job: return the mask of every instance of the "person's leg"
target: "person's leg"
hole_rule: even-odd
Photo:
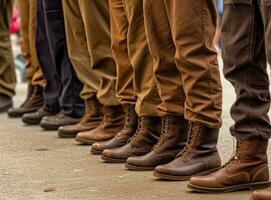
[[[136,101],[137,101],[137,97],[134,90],[133,67],[128,54],[128,44],[127,37],[129,29],[129,24],[124,7],[122,0],[114,0],[109,2],[110,10],[111,35],[112,45],[111,43],[112,48],[112,52],[115,60],[116,61],[117,83],[116,85],[117,97],[123,105],[126,104],[130,104],[135,105]]]
[[[39,62],[45,81],[46,79],[46,84],[43,91],[44,102],[43,103],[43,107],[37,111],[32,113],[27,113],[23,115],[22,120],[24,123],[33,125],[40,124],[43,117],[57,114],[60,110],[60,107],[58,99],[61,93],[62,88],[61,87],[61,83],[56,71],[54,62],[50,52],[49,42],[48,38],[46,34],[46,27],[44,17],[44,11],[43,0],[37,0],[37,18],[36,20],[38,25],[36,32],[36,49]]]
[[[87,42],[89,53],[91,57],[91,68],[98,73],[102,80],[97,96],[99,100],[103,105],[108,106],[120,105],[120,101],[116,98],[116,64],[112,54],[111,48],[110,25],[109,9],[107,0],[95,0],[91,2],[84,0],[79,0],[79,6],[83,20],[84,24]],[[95,32],[93,30],[95,26]]]
[[[61,82],[60,78],[56,70],[55,62],[54,62],[49,43],[49,39],[47,35],[47,29],[45,21],[45,17],[43,0],[38,0],[37,3],[37,21],[38,27],[37,25],[36,42],[36,47],[38,59],[44,75],[44,77],[46,80],[46,85],[44,89],[44,104],[43,106],[44,110],[51,112],[59,112],[60,110],[59,97],[61,94],[62,89]]]
[[[109,28],[109,17],[108,2],[105,0],[98,0],[90,1],[84,0],[72,1],[74,0],[66,1],[62,1],[64,9],[65,23],[67,32],[69,53],[74,65],[75,69],[78,68],[78,75],[79,79],[81,70],[81,80],[86,85],[93,85],[93,80],[90,78],[91,74],[97,78],[98,84],[96,90],[97,97],[100,103],[105,106],[105,114],[102,122],[99,127],[98,127],[92,131],[81,132],[76,136],[77,141],[86,143],[110,139],[123,127],[124,119],[123,109],[116,97],[115,88],[116,74],[115,62],[112,56],[110,45],[111,44]],[[100,78],[102,79],[100,85],[99,82]],[[82,78],[83,75],[86,78]]]
[[[26,1],[20,1],[18,2],[20,13],[19,11],[20,17],[20,26],[21,46],[22,55],[24,56],[26,73],[26,78],[29,83],[32,78],[34,73],[32,66],[31,68],[31,58],[29,40],[29,33],[30,15],[29,17],[30,11],[30,1],[28,0],[24,0]]]
[[[7,0],[4,0],[0,1],[0,112],[6,112],[11,106],[12,108],[12,102],[11,98],[15,93],[16,78],[15,73],[15,67],[13,61],[13,57],[12,53],[10,37],[9,32],[9,25],[11,21],[12,17],[12,1]]]
[[[73,69],[73,67],[68,56],[65,33],[63,13],[62,4],[61,0],[52,1],[42,0],[43,6],[44,18],[46,29],[46,33],[48,38],[51,56],[52,56],[54,65],[54,69],[49,73],[55,73],[59,78],[60,83],[61,87],[60,95],[58,96],[58,100],[60,104],[61,112],[61,120],[57,116],[53,116],[45,118],[41,121],[41,126],[46,129],[49,128],[50,130],[53,124],[54,129],[57,129],[62,126],[72,125],[77,124],[79,120],[82,116],[84,112],[84,103],[80,97],[80,93],[82,89],[82,83],[78,79]]]
[[[250,189],[253,187],[263,187],[269,185],[269,176],[266,151],[271,130],[268,114],[270,103],[269,83],[266,60],[264,34],[264,26],[258,1],[249,1],[242,3],[235,0],[226,1],[224,12],[224,19],[222,27],[222,35],[224,70],[225,77],[231,82],[234,87],[237,96],[236,100],[231,109],[231,115],[235,122],[230,129],[231,134],[237,138],[237,145],[235,153],[229,162],[218,171],[206,177],[195,177],[190,180],[189,187],[194,189],[203,188],[202,192],[224,192],[243,189]],[[236,177],[233,181],[232,177]]]
[[[89,52],[91,56],[91,68],[101,76],[102,80],[97,96],[99,101],[105,106],[105,114],[101,125],[92,131],[79,133],[76,139],[83,142],[85,141],[89,144],[96,142],[105,141],[111,139],[122,129],[125,122],[125,114],[122,106],[116,96],[116,64],[113,57],[111,48],[110,25],[110,21],[108,1],[106,0],[92,0],[94,1],[79,0],[79,5],[84,23],[84,24]]]
[[[162,179],[177,180],[186,180],[193,175],[201,173],[208,173],[220,167],[221,163],[216,147],[218,138],[219,127],[221,126],[222,95],[222,91],[218,67],[217,56],[213,42],[216,26],[216,12],[214,0],[210,1],[202,1],[194,0],[190,1],[180,0],[164,0],[164,3],[170,24],[172,36],[176,50],[175,55],[175,63],[180,73],[185,95],[184,118],[190,122],[190,127],[188,139],[186,145],[178,154],[174,160],[166,165],[162,165],[157,167],[154,175]]]
[[[22,105],[17,108],[11,109],[7,112],[10,117],[20,117],[24,115],[22,114],[34,112],[40,109],[43,105],[43,88],[45,85],[45,80],[38,62],[37,54],[35,46],[36,38],[36,0],[27,0],[25,1],[19,2],[22,21],[22,38],[23,46],[22,44],[24,54],[26,58],[26,68],[27,76],[29,80],[28,86],[29,88],[27,97],[25,101]]]
[[[184,90],[186,95],[185,108],[185,118],[191,122],[201,123],[210,128],[220,128],[221,124],[222,96],[222,90],[217,58],[217,53],[213,44],[214,35],[215,35],[217,15],[215,3],[215,0],[213,0],[206,2],[194,0],[191,3],[183,0],[164,0],[171,26],[173,38],[176,48],[175,62],[181,74]],[[196,15],[201,15],[198,17],[192,17]]]
[[[29,26],[30,22],[29,18],[30,8],[29,0],[24,0],[26,1],[22,1],[18,2],[19,10],[20,10],[19,14],[20,18],[20,41],[22,54],[24,58],[26,74],[26,78],[28,85],[27,91],[27,95],[25,100],[21,105],[20,107],[23,107],[26,102],[28,102],[28,100],[32,94],[34,89],[34,87],[31,83],[32,78],[34,73],[33,69],[31,66],[31,59],[29,41]]]
[[[97,93],[100,86],[101,80],[100,76],[92,70],[91,65],[91,56],[88,49],[87,40],[84,22],[81,13],[78,0],[62,0],[63,11],[64,21],[67,43],[68,53],[70,60],[79,80],[84,84],[83,88],[81,92],[81,97],[85,102],[85,113],[79,124],[71,126],[64,126],[59,128],[58,133],[59,137],[75,137],[78,132],[90,130],[94,129],[100,124],[102,117],[102,106],[97,99]]]
[[[143,9],[143,0],[123,0],[124,6],[127,16],[129,22],[129,26],[127,34],[128,40],[128,55],[134,71],[133,75],[134,85],[134,90],[137,97],[136,106],[136,111],[139,116],[158,116],[156,109],[157,105],[161,103],[161,101],[157,89],[156,80],[155,82],[153,71],[153,59],[150,53],[146,37],[144,22]]]
[[[146,113],[151,116],[151,115],[158,116],[158,113],[162,118],[162,123],[161,136],[158,142],[153,149],[144,156],[130,157],[127,161],[126,167],[133,170],[152,170],[158,165],[167,163],[173,160],[177,154],[185,145],[188,123],[184,120],[182,110],[183,104],[183,100],[180,94],[182,93],[182,86],[179,72],[174,61],[175,48],[172,39],[169,23],[163,1],[126,1],[131,11],[127,13],[133,13],[131,22],[130,37],[130,54],[134,55],[132,60],[136,63],[141,63],[136,58],[137,53],[136,49],[145,49],[141,55],[145,54],[144,58],[141,62],[145,65],[135,65],[136,67],[137,73],[141,73],[146,69],[148,74],[145,75],[146,80],[142,82],[147,82],[147,76],[148,78],[150,87],[145,89],[146,95],[146,99],[143,98],[143,102],[152,104],[151,108],[158,108],[150,114],[148,109],[142,109],[143,113],[138,113],[141,114]],[[146,27],[147,38],[149,42],[150,51],[149,51],[145,32],[145,28]],[[142,25],[141,29],[137,28],[136,24],[145,24],[144,28]],[[135,80],[140,81],[139,74],[136,73]],[[169,96],[166,95],[170,92],[166,89],[171,89],[172,94]],[[170,113],[168,107],[174,111],[174,114]],[[157,87],[158,86],[159,89],[161,100],[158,94]],[[175,101],[175,105],[174,109],[170,106],[166,105],[173,105]],[[154,76],[157,81],[157,86],[155,81]],[[153,58],[151,57],[150,50],[152,54]],[[144,17],[143,14],[143,7],[144,9]],[[140,83],[139,86],[143,84],[144,83]],[[138,40],[141,42],[136,42]]]
[[[29,17],[29,43],[31,58],[31,62],[33,69],[34,73],[32,78],[31,80],[31,84],[36,86],[36,85],[44,88],[45,84],[45,79],[44,79],[42,71],[39,65],[36,48],[36,37],[37,23],[36,18],[37,20],[37,1],[35,0],[30,0]]]
[[[112,40],[112,46],[115,57],[120,68],[120,72],[124,66],[121,62],[125,57],[128,64],[132,67],[130,77],[123,77],[118,74],[118,80],[126,80],[130,78],[134,85],[133,93],[137,96],[137,100],[135,99],[134,103],[136,102],[137,106],[136,110],[140,117],[140,123],[136,133],[136,128],[137,122],[135,117],[134,119],[134,126],[130,127],[131,132],[127,135],[124,127],[124,130],[118,133],[116,137],[109,141],[99,145],[93,145],[93,148],[100,149],[100,153],[103,149],[108,149],[102,154],[102,158],[108,162],[124,162],[129,156],[142,155],[148,153],[156,142],[159,134],[159,130],[155,125],[159,124],[160,120],[155,110],[156,105],[152,105],[153,102],[148,102],[149,107],[143,111],[141,105],[142,107],[143,94],[148,97],[147,90],[148,92],[152,89],[153,85],[149,85],[153,82],[152,73],[152,59],[149,53],[144,30],[143,11],[143,1],[114,0],[109,3],[110,7],[111,21],[111,30],[113,35]],[[132,135],[138,139],[136,144],[135,139],[130,140],[135,142],[128,142]],[[147,73],[151,66],[151,78]],[[153,92],[153,100],[154,102],[157,95]],[[142,79],[149,77],[150,79],[142,81]],[[144,67],[145,71],[138,72]],[[151,134],[151,130],[155,130],[152,132],[157,134]],[[137,84],[142,84],[144,81],[144,86]],[[143,122],[144,120],[145,126],[142,126]],[[145,133],[139,135],[138,132]],[[138,152],[138,154],[134,154],[134,152]],[[118,145],[111,145],[113,144],[120,144]],[[147,104],[147,98],[145,100]]]
[[[262,16],[264,24],[265,32],[265,37],[266,51],[268,63],[271,64],[271,24],[271,1],[266,0],[262,0],[261,3],[261,8]],[[270,199],[271,199],[271,188],[267,188],[269,189],[261,190],[253,192],[251,199],[253,200]]]
[[[69,56],[76,72],[78,77],[84,85],[84,87],[81,93],[81,97],[85,100],[91,98],[96,95],[100,86],[100,76],[95,72],[91,68],[91,58],[86,41],[87,41],[83,19],[82,18],[78,0],[72,1],[74,0],[62,0],[64,14],[66,35],[67,37],[67,43]]]
[[[72,65],[68,56],[66,39],[65,30],[64,24],[63,11],[61,0],[51,1],[45,0],[43,1],[44,5],[45,19],[46,28],[49,40],[49,44],[56,68],[55,69],[59,76],[61,81],[62,87],[61,95],[59,97],[60,105],[62,110],[61,112],[66,115],[76,117],[82,116],[84,107],[83,108],[83,103],[79,95],[82,89],[82,83],[78,79],[75,73]]]
[[[157,110],[158,114],[163,117],[169,114],[171,115],[184,116],[184,108],[185,96],[181,79],[181,75],[179,71],[176,66],[174,58],[176,49],[174,45],[172,36],[170,28],[171,29],[166,10],[163,0],[157,0],[159,1],[152,0],[148,1],[144,0],[144,14],[147,37],[151,53],[153,57],[155,78],[157,82],[157,85],[162,102],[158,105]]]
[[[132,64],[134,68],[134,74],[135,90],[138,95],[137,107],[136,111],[142,119],[147,118],[156,124],[157,135],[153,135],[146,131],[144,135],[135,136],[132,142],[114,152],[115,156],[123,158],[124,153],[128,158],[126,162],[126,167],[133,170],[147,170],[154,169],[157,165],[167,163],[172,160],[184,145],[184,141],[186,141],[186,135],[184,130],[186,126],[183,118],[178,116],[163,116],[163,121],[161,130],[159,130],[161,121],[156,108],[161,102],[158,92],[154,74],[153,73],[154,60],[150,52],[147,41],[146,34],[143,7],[143,0],[123,0],[129,23],[128,39],[129,55]],[[162,22],[156,18],[154,26],[162,25],[163,27],[167,25],[165,20],[162,15]],[[155,12],[162,12],[159,6],[159,2],[156,1],[154,10],[159,9]],[[153,47],[157,44],[157,40],[153,40],[155,44],[149,43],[150,47],[152,45],[151,49],[155,51],[160,51]],[[141,127],[151,130],[150,127],[154,127],[156,125],[151,123]],[[128,154],[130,148],[134,153],[141,148],[146,150],[139,153]],[[162,38],[172,42],[169,32],[162,33],[170,37]],[[152,2],[148,1],[146,6],[152,6]],[[109,151],[103,153],[104,157],[106,153],[109,154]],[[158,143],[158,138],[161,133],[161,136]],[[146,142],[146,138],[148,138],[150,142]],[[167,47],[167,43],[162,43]],[[152,25],[149,30],[153,28]],[[173,67],[177,67],[174,64]]]
[[[91,152],[94,154],[101,154],[104,149],[112,149],[117,148],[126,144],[130,137],[136,132],[137,124],[138,117],[135,111],[135,104],[137,100],[136,94],[134,90],[133,68],[128,54],[128,45],[127,39],[129,24],[123,5],[122,0],[113,0],[109,1],[110,11],[111,37],[111,41],[112,53],[116,62],[116,70],[117,74],[116,89],[117,97],[123,106],[126,116],[126,121],[124,127],[115,137],[108,141],[99,143],[92,144]]]

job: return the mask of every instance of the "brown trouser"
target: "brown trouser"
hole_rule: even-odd
[[[162,102],[158,107],[159,114],[163,116],[167,114],[180,115],[184,115],[186,119],[192,122],[198,122],[212,128],[217,128],[221,126],[221,118],[222,90],[217,60],[217,54],[213,43],[216,27],[216,8],[213,0],[144,0],[144,11],[146,28],[149,45],[155,61],[155,76],[157,80],[158,88]]]
[[[116,81],[116,69],[115,62],[113,58],[110,46],[111,45],[110,32],[110,25],[108,1],[106,0],[62,0],[64,12],[65,23],[69,55],[79,79],[84,83],[84,88],[81,94],[82,99],[86,99],[97,94],[99,101],[104,105],[119,105],[120,103],[116,97],[115,89]]]
[[[235,122],[234,126],[231,127],[231,134],[242,139],[249,139],[257,137],[265,138],[269,138],[271,133],[271,128],[268,113],[270,106],[269,80],[267,72],[267,61],[271,64],[271,0],[225,0],[225,11],[222,28],[222,36],[224,69],[225,77],[234,85],[237,98],[231,109],[231,115]]]
[[[45,80],[38,61],[36,49],[35,45],[36,41],[36,4],[37,4],[36,0],[20,0],[19,3],[20,12],[21,30],[21,34],[22,40],[21,44],[22,48],[22,52],[24,56],[26,63],[26,70],[27,78],[30,84],[34,85],[38,85],[44,87],[45,85]]]
[[[10,37],[9,32],[9,27],[12,17],[12,1],[10,0],[0,0],[0,94],[3,94],[9,96],[13,96],[15,93],[16,77],[15,72],[15,68],[13,60]]]
[[[149,50],[146,38],[143,13],[143,0],[109,0],[111,21],[112,49],[114,57],[117,63],[117,96],[123,104],[136,104],[136,110],[139,116],[157,116],[156,106],[160,103],[160,98],[157,89],[156,83],[153,74],[153,60]]]

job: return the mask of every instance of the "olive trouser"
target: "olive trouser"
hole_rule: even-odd
[[[83,99],[87,99],[97,94],[98,101],[104,105],[108,106],[119,105],[120,103],[116,97],[115,89],[116,85],[116,69],[115,62],[113,58],[110,46],[111,45],[110,30],[109,8],[107,0],[62,0],[64,12],[65,24],[69,55],[79,79],[84,83],[84,87],[81,96]]]
[[[157,116],[158,114],[156,110],[157,105],[161,103],[153,73],[153,60],[149,50],[146,38],[143,13],[143,0],[110,0],[109,3],[110,8],[111,24],[112,51],[117,64],[117,96],[123,104],[136,104],[136,110],[139,116]]]
[[[213,44],[216,28],[216,23],[217,15],[216,11],[215,0],[144,0],[144,12],[146,29],[148,42],[154,59],[155,74],[162,103],[158,107],[158,111],[161,116],[168,114],[179,115],[183,115],[188,121],[201,123],[211,128],[217,128],[221,126],[222,96],[222,89],[218,67],[217,57],[217,53]]]
[[[10,0],[0,0],[0,94],[2,94],[12,97],[15,93],[16,79],[14,62],[13,61],[13,57],[10,38],[9,31],[9,27],[12,17],[12,1]]]
[[[271,63],[271,0],[225,0],[224,15],[222,27],[222,43],[224,67],[224,71],[225,77],[233,84],[237,96],[236,100],[231,109],[231,115],[235,123],[230,129],[232,135],[238,138],[243,139],[262,138],[266,139],[270,137],[271,133],[271,128],[268,114],[270,106],[270,101],[269,80],[267,70],[267,62]]]
[[[22,52],[24,56],[26,63],[26,70],[27,78],[30,84],[34,85],[38,85],[44,87],[45,85],[45,80],[43,76],[43,74],[40,67],[39,66],[35,44],[36,44],[36,13],[37,1],[35,0],[20,0],[19,3],[20,12],[21,26],[21,36],[22,40],[21,44],[22,48]]]

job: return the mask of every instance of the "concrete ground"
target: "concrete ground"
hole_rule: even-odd
[[[247,200],[250,195],[249,191],[238,192],[220,195],[216,194],[209,195],[190,193],[186,187],[187,182],[172,182],[158,181],[152,176],[152,172],[131,172],[126,170],[122,164],[107,164],[102,162],[99,156],[90,155],[88,146],[83,146],[79,145],[72,139],[59,139],[55,132],[51,132],[43,131],[39,126],[27,126],[22,123],[20,119],[10,119],[4,114],[0,114],[0,200],[88,200],[140,200],[144,199],[175,200]],[[229,115],[230,106],[234,98],[234,94],[230,85],[223,79],[224,90],[223,115],[224,122],[219,141],[219,150],[224,162],[230,158],[233,148],[233,140],[228,131],[229,126],[232,122]],[[24,98],[25,85],[20,84],[17,88],[17,95],[14,99],[16,105],[20,104]]]

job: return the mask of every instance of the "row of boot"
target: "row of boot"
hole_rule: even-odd
[[[217,144],[219,129],[209,128],[200,123],[188,122],[184,118],[179,116],[167,115],[161,118],[146,116],[138,117],[135,111],[134,105],[125,105],[123,106],[105,107],[101,122],[97,128],[92,129],[75,134],[76,140],[84,144],[92,144],[91,153],[95,155],[101,155],[101,159],[109,163],[125,163],[125,167],[130,170],[139,171],[153,170],[155,177],[165,180],[184,181],[189,180],[188,187],[197,192],[210,193],[218,193],[249,189],[265,188],[270,185],[267,154],[268,140],[262,139],[258,139],[246,141],[238,139],[236,150],[230,161],[221,167],[221,160],[217,148]],[[254,191],[251,199],[256,200],[271,200],[271,189]],[[74,126],[64,127],[59,128],[59,133],[67,129],[71,130]],[[89,115],[89,121],[91,125],[91,115]]]
[[[7,112],[9,117],[13,118],[17,118],[22,117],[22,121],[27,124],[34,125],[38,125],[38,124],[42,127],[47,130],[58,130],[59,127],[67,125],[76,124],[81,120],[80,118],[68,116],[60,112],[52,112],[46,111],[43,107],[43,89],[42,87],[37,85],[34,86],[30,84],[28,86],[27,92],[27,96],[25,100],[19,107],[15,108],[10,108]]]
[[[102,160],[109,163],[125,163],[126,168],[137,171],[154,170],[154,175],[160,179],[175,180],[187,180],[194,175],[203,174],[207,174],[217,169],[222,165],[216,147],[218,135],[218,129],[212,129],[198,123],[190,123],[180,116],[167,115],[163,117],[137,116],[134,105],[126,105],[122,106],[114,106],[104,107],[102,117],[99,125],[97,127],[97,120],[92,121],[93,113],[99,113],[96,109],[92,112],[86,113],[84,117],[80,123],[74,126],[64,126],[59,128],[58,132],[60,137],[74,137],[79,143],[92,145],[91,153],[95,155],[101,155]],[[83,130],[83,128],[89,127],[89,130]],[[81,122],[88,122],[83,124]]]
[[[160,117],[143,116],[139,117],[135,111],[135,106],[127,104],[122,106],[102,106],[95,97],[88,99],[85,103],[85,113],[82,119],[73,118],[60,113],[50,113],[45,111],[42,107],[42,88],[29,86],[28,93],[26,101],[18,108],[9,109],[8,114],[11,117],[21,117],[24,122],[28,124],[38,124],[46,130],[58,130],[59,137],[64,138],[74,138],[82,144],[92,145],[90,152],[94,155],[101,155],[101,159],[109,163],[124,163],[127,169],[137,171],[143,171],[152,170],[155,177],[165,180],[175,180],[184,181],[189,180],[188,187],[194,191],[206,193],[219,193],[232,191],[265,187],[270,186],[267,154],[268,140],[258,139],[247,141],[238,139],[236,150],[230,161],[221,167],[221,160],[217,148],[217,144],[219,129],[209,128],[200,123],[188,122],[182,116],[167,115]],[[265,190],[255,191],[252,195],[253,200],[271,200],[271,189]]]

